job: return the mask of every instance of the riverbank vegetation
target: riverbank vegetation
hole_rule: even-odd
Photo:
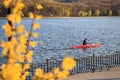
[[[41,15],[47,17],[78,17],[93,16],[120,16],[120,0],[38,0],[42,5],[44,7],[40,12]],[[32,11],[32,12],[34,11],[33,4],[35,3],[34,0],[23,0],[23,1],[27,7],[24,8],[23,12],[25,17],[29,16],[28,15],[27,12]],[[1,17],[6,15],[7,13],[5,8],[1,6],[0,7],[0,12],[1,16],[0,14]],[[4,1],[0,0],[0,5],[2,5],[1,3]]]

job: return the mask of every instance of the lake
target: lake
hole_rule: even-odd
[[[31,39],[38,42],[42,40],[43,44],[38,44],[34,49],[33,62],[36,63],[44,61],[47,59],[53,58],[58,60],[63,58],[68,54],[73,57],[76,58],[83,57],[92,56],[93,53],[98,56],[99,55],[107,54],[111,54],[115,53],[120,52],[120,17],[84,17],[80,18],[43,18],[39,21],[35,21],[41,24],[41,28],[36,31],[39,33],[39,37],[36,39]],[[100,43],[101,45],[100,47],[85,49],[87,50],[79,49],[65,49],[68,48],[74,45],[81,45],[84,38],[87,38],[89,41],[89,43]],[[30,28],[31,20],[27,18],[24,18],[22,24],[23,24],[27,27],[25,27],[28,31]],[[0,26],[4,24],[5,24],[6,20],[5,18],[1,18],[0,21]],[[0,27],[0,38],[2,39],[6,39],[3,35],[3,31]]]

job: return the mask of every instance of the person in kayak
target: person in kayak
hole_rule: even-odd
[[[83,45],[87,45],[88,43],[88,41],[86,37],[83,41]]]

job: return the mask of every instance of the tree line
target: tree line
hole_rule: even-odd
[[[57,17],[55,16],[60,17],[79,17],[94,16],[120,16],[120,5],[117,1],[116,4],[114,1],[114,5],[109,3],[105,4],[107,3],[95,2],[97,3],[93,2],[95,3],[91,2],[80,2],[66,3],[56,2],[52,0],[50,1],[42,0],[38,1],[41,3],[44,8],[40,11],[42,12],[38,12],[43,16],[50,17]],[[29,12],[29,11],[33,12],[34,10],[34,1],[26,0],[24,0],[24,2],[27,6],[23,11],[25,17],[26,17],[29,15],[25,12]],[[4,16],[8,13],[5,11],[7,11],[4,7],[0,6],[0,14],[1,14],[0,16]]]

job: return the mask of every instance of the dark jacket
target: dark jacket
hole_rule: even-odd
[[[83,41],[83,45],[87,45],[88,41],[87,43],[87,39],[84,39]]]

